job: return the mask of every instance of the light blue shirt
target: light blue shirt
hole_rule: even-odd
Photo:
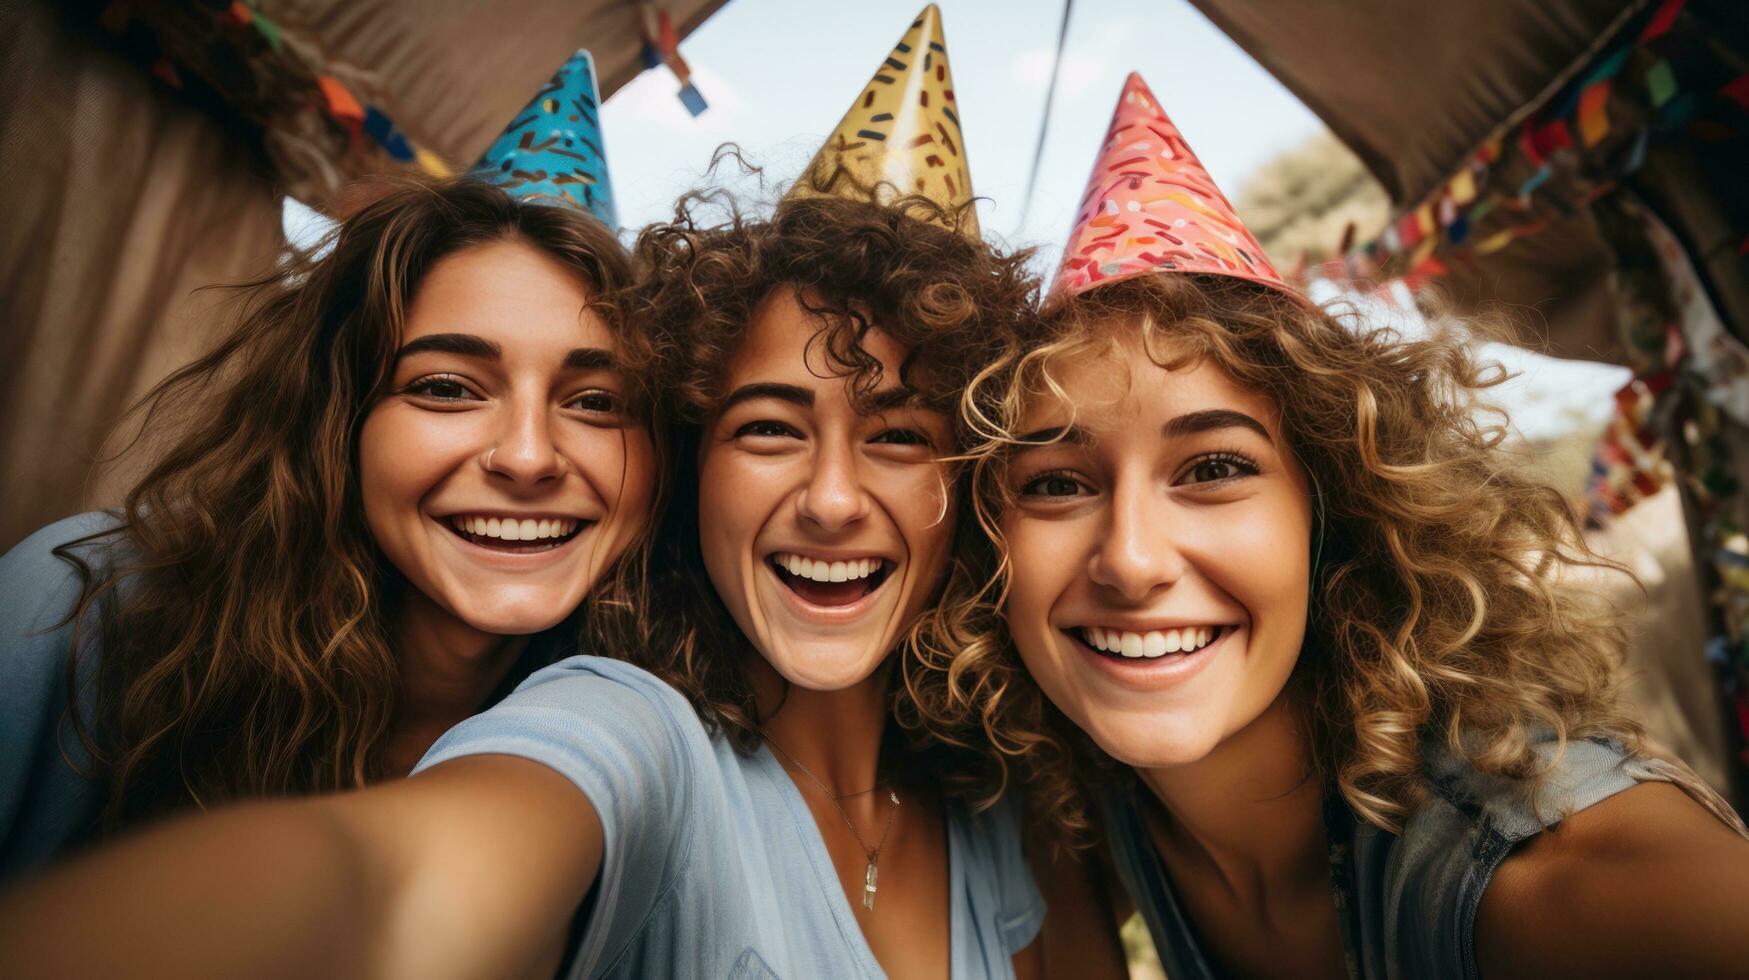
[[[0,883],[37,867],[82,841],[96,820],[104,800],[103,783],[86,777],[91,763],[69,717],[67,675],[74,626],[67,620],[81,595],[81,578],[73,565],[52,553],[59,546],[117,525],[113,515],[95,512],[68,518],[37,531],[0,558]],[[88,720],[94,697],[96,616],[87,616],[82,643],[87,645],[80,664],[79,700]],[[100,573],[107,564],[114,536],[81,547],[78,553]]]
[[[710,736],[686,699],[660,679],[628,663],[580,655],[537,672],[499,705],[456,726],[436,743],[415,771],[474,754],[508,754],[539,762],[567,777],[590,799],[602,822],[606,850],[569,962],[569,977],[883,977],[883,972],[864,938],[810,812],[795,785],[768,750],[741,755],[723,738]],[[952,978],[1012,977],[1012,956],[1033,941],[1045,909],[1023,854],[1017,808],[1011,799],[976,816],[957,805],[947,807]],[[882,881],[883,890],[904,888],[902,881]]]

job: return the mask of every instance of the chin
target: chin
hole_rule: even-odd
[[[1102,725],[1080,725],[1105,753],[1122,764],[1141,770],[1170,768],[1195,763],[1207,757],[1221,741],[1222,732],[1219,726],[1211,722],[1196,719],[1143,717],[1118,720]]]
[[[576,608],[577,602],[567,604],[537,597],[515,596],[496,599],[472,596],[469,601],[452,606],[458,617],[470,627],[484,633],[503,636],[520,636],[538,633],[558,625]]]
[[[877,671],[886,658],[884,654],[874,655],[865,652],[869,647],[841,641],[796,642],[779,640],[776,646],[781,651],[775,655],[765,653],[766,661],[789,683],[806,690],[821,692],[845,690],[864,682]]]

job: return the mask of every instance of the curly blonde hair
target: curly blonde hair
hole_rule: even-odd
[[[943,601],[914,631],[921,664],[945,682],[921,687],[920,709],[931,725],[965,738],[975,728],[1003,765],[1016,765],[1029,784],[1034,812],[1072,839],[1085,836],[1087,775],[1116,767],[1046,701],[1019,661],[999,613],[1009,575],[998,522],[1006,502],[1002,469],[1023,409],[1039,397],[1063,397],[1052,370],[1063,359],[1110,343],[1115,330],[1141,328],[1151,355],[1163,366],[1210,362],[1278,407],[1286,441],[1314,487],[1315,534],[1309,622],[1292,689],[1308,731],[1317,771],[1365,821],[1394,832],[1425,798],[1423,746],[1437,743],[1481,772],[1534,784],[1547,765],[1531,746],[1537,729],[1562,740],[1608,734],[1636,748],[1642,731],[1622,706],[1620,660],[1626,639],[1615,613],[1560,585],[1562,571],[1583,565],[1616,568],[1587,549],[1574,511],[1558,492],[1521,473],[1501,448],[1505,416],[1479,417],[1473,395],[1507,377],[1499,365],[1480,362],[1461,340],[1411,337],[1311,308],[1277,291],[1223,276],[1153,275],[1110,283],[1063,302],[1021,327],[1022,345],[976,377],[961,401],[966,424],[983,435],[973,457],[974,508],[990,542],[981,560],[961,563]]]

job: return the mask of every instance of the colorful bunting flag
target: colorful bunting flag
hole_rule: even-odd
[[[1581,95],[1578,110],[1578,120],[1581,137],[1586,147],[1596,146],[1609,132],[1607,106],[1611,90],[1611,82],[1602,80],[1586,88]]]
[[[1649,68],[1646,74],[1646,82],[1652,108],[1662,108],[1678,92],[1678,86],[1673,69],[1668,59],[1662,59]]]

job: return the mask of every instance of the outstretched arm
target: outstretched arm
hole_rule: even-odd
[[[1749,843],[1672,785],[1648,781],[1572,815],[1557,829],[1536,835],[1503,863],[1485,891],[1475,924],[1475,953],[1481,976],[1494,979],[1506,977],[1716,976],[1739,975],[1749,961]]]
[[[91,976],[404,976],[502,977],[526,974],[552,962],[571,917],[600,869],[603,827],[588,799],[566,778],[539,763],[503,755],[480,755],[448,762],[405,780],[350,794],[238,806],[172,822],[76,860],[0,897],[0,977]]]

